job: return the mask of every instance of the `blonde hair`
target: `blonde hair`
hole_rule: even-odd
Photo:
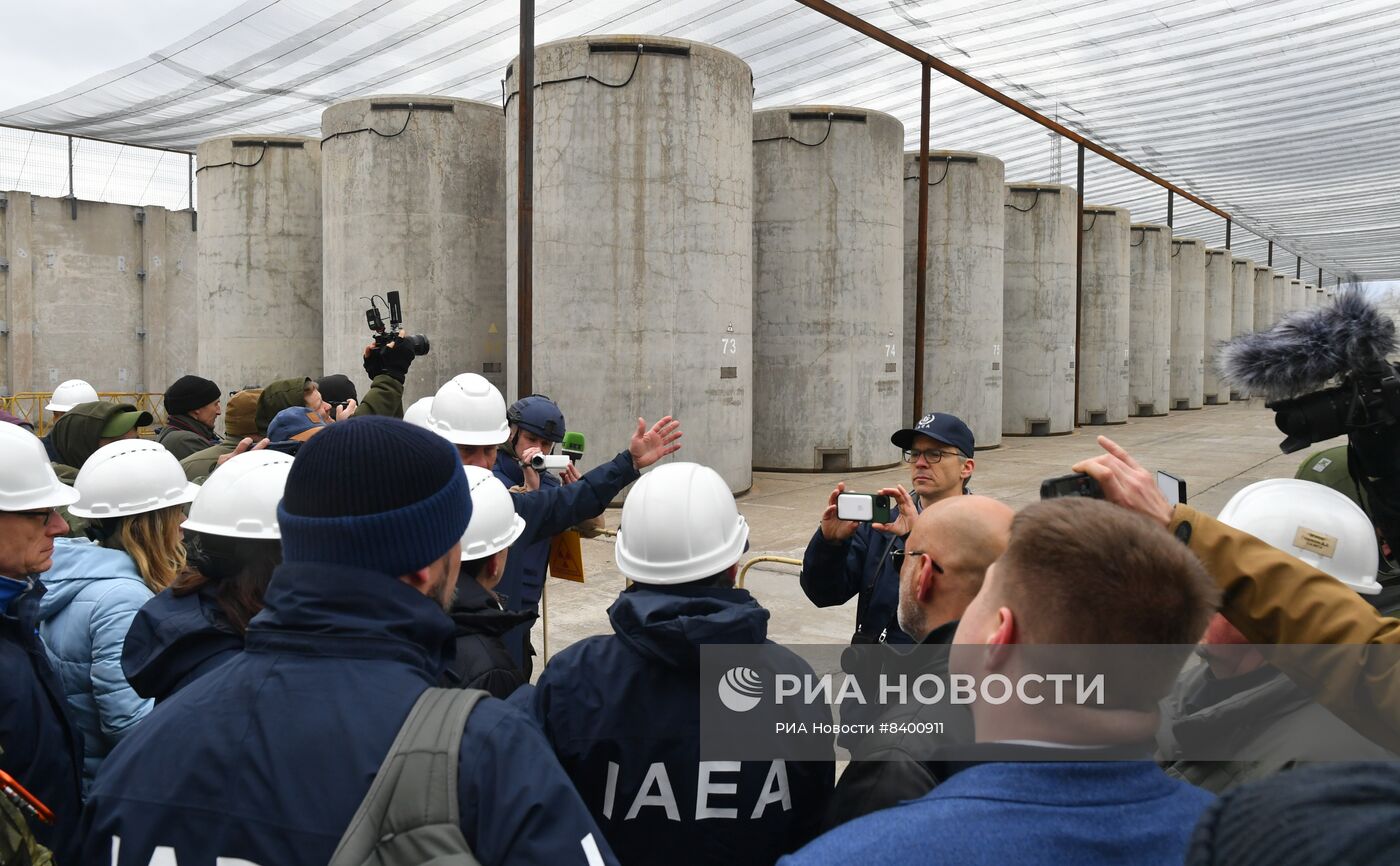
[[[182,535],[181,524],[186,516],[183,505],[176,505],[123,518],[114,540],[132,559],[146,586],[154,593],[159,593],[171,585],[186,566],[186,552]]]

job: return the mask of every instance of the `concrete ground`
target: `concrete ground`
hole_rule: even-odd
[[[1081,428],[1072,435],[1038,438],[1005,438],[1001,447],[977,454],[972,490],[1018,507],[1037,500],[1041,479],[1066,474],[1077,459],[1102,453],[1094,438],[1103,433],[1120,443],[1148,469],[1162,469],[1187,479],[1189,503],[1214,515],[1241,487],[1266,478],[1291,477],[1309,451],[1286,456],[1277,449],[1282,437],[1273,423],[1273,414],[1258,401],[1179,412],[1156,418],[1133,418],[1123,425]],[[849,474],[754,473],[753,489],[738,501],[751,529],[749,559],[763,554],[800,559],[834,484],[843,479],[853,491],[870,492],[909,480],[909,468],[902,464],[887,470]],[[553,653],[584,637],[612,632],[605,611],[625,584],[612,559],[613,540],[605,537],[582,542],[587,579],[584,585],[551,578],[547,590],[547,642],[538,623],[534,633],[535,647]],[[853,629],[855,600],[840,608],[817,609],[802,594],[795,566],[760,562],[747,573],[746,586],[771,613],[770,638],[783,644],[846,643]],[[607,511],[608,527],[617,528],[621,509]]]

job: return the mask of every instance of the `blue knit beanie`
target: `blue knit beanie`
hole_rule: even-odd
[[[349,419],[332,425],[302,446],[293,462],[278,511],[284,561],[341,565],[398,576],[415,572],[440,558],[459,541],[471,518],[472,506],[466,477],[455,448],[437,434],[393,418],[371,416]]]

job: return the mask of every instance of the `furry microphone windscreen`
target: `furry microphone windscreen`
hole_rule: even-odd
[[[1331,306],[1294,311],[1266,331],[1243,334],[1220,344],[1217,365],[1220,376],[1234,387],[1271,399],[1280,399],[1318,389],[1329,380],[1349,370],[1364,370],[1385,359],[1396,347],[1396,326],[1355,286],[1342,291]]]

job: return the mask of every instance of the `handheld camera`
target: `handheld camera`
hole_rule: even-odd
[[[553,471],[568,467],[572,462],[569,456],[565,455],[541,454],[535,454],[530,460],[528,464],[532,469]]]
[[[387,327],[378,306],[379,296],[375,295],[368,298],[370,306],[365,312],[368,326],[373,333],[376,346],[383,350],[390,343],[401,339],[406,341],[412,348],[415,355],[420,357],[430,352],[430,340],[423,334],[400,335],[399,331],[403,320],[399,291],[389,291],[385,299],[388,315]]]

